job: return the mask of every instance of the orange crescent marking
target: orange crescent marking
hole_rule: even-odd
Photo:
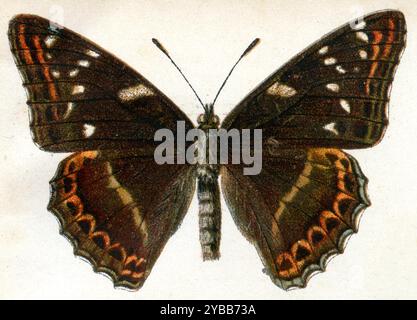
[[[373,31],[374,40],[373,43],[375,45],[372,45],[373,54],[371,58],[371,60],[375,60],[378,56],[380,51],[378,43],[379,44],[380,43],[383,37],[382,33],[378,31]],[[370,71],[368,78],[372,78],[374,75],[378,66],[378,61],[376,61],[372,63]],[[368,96],[370,93],[370,85],[371,79],[368,79],[366,83],[366,92]]]
[[[101,231],[96,231],[89,236],[92,241],[95,236],[101,236],[104,242],[104,249],[102,250],[106,250],[106,248],[110,246],[110,239],[109,235],[105,232]]]
[[[66,204],[70,203],[75,207],[75,211],[73,214],[73,215],[75,218],[76,219],[80,218],[83,214],[84,210],[84,208],[83,204],[81,200],[78,196],[74,194],[66,200],[64,200],[65,205]]]
[[[289,278],[294,277],[299,274],[300,274],[300,272],[291,254],[287,252],[282,252],[284,253],[279,254],[276,259],[275,261],[278,266],[278,275],[285,278]],[[280,269],[282,264],[286,259],[286,262],[290,264],[290,267],[284,270]]]
[[[33,40],[35,46],[37,50],[37,57],[43,68],[43,74],[45,78],[48,82],[48,87],[50,95],[52,101],[56,101],[58,100],[58,96],[55,85],[52,81],[53,81],[51,76],[49,68],[46,64],[46,62],[43,55],[43,50],[41,46],[39,36],[34,36]],[[56,119],[58,119],[57,114],[56,115]]]
[[[390,44],[394,41],[395,37],[395,32],[394,34],[395,29],[395,25],[392,19],[389,19],[389,29],[391,30],[393,30],[388,32],[388,37],[386,46],[384,48],[383,57],[386,58],[388,57],[390,53],[392,48],[392,44]]]
[[[133,278],[138,279],[142,278],[144,276],[144,272],[139,272],[141,273],[135,272],[134,271],[131,275]]]
[[[33,64],[33,61],[32,56],[31,56],[29,47],[27,45],[25,38],[25,26],[26,25],[23,24],[19,25],[19,42],[22,49],[24,49],[23,54],[24,52],[24,59],[27,64]]]

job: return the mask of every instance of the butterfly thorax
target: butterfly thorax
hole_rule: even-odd
[[[218,259],[220,256],[219,248],[220,242],[221,215],[220,200],[220,195],[218,183],[219,169],[217,164],[198,164],[197,172],[198,186],[199,216],[200,242],[202,248],[203,260],[209,260]],[[199,129],[203,130],[208,139],[209,129],[219,129],[219,118],[214,114],[212,105],[206,105],[204,114],[199,115],[198,119]],[[208,147],[206,149],[208,154]]]
[[[213,104],[206,104],[204,107],[204,113],[199,115],[197,119],[198,125],[198,129],[203,131],[205,135],[205,142],[206,142],[204,147],[206,152],[206,160],[211,159],[210,154],[210,150],[209,146],[210,142],[210,130],[218,130],[220,126],[220,121],[218,116],[214,114],[213,108]],[[219,164],[219,161],[215,162]],[[217,150],[219,149],[217,145]]]

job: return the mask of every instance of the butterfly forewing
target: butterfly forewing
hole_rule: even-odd
[[[31,115],[31,128],[34,140],[41,148],[50,151],[64,152],[101,149],[114,149],[154,147],[153,139],[155,131],[160,128],[167,128],[176,133],[176,120],[185,120],[187,130],[193,127],[191,121],[166,97],[142,76],[103,49],[77,34],[40,17],[29,15],[19,15],[10,21],[9,34],[10,46],[28,94],[28,103]]]
[[[387,111],[391,85],[398,62],[405,45],[406,28],[403,14],[397,11],[386,11],[366,16],[358,25],[352,22],[329,34],[293,59],[277,71],[240,103],[224,121],[223,128],[261,128],[265,139],[271,138],[277,141],[283,146],[318,146],[348,148],[360,148],[369,147],[380,141],[387,125]]]

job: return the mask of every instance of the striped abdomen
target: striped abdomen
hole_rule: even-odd
[[[200,243],[202,248],[203,260],[211,260],[220,258],[220,253],[219,249],[221,233],[221,219],[220,196],[218,181],[218,167],[213,165],[200,165],[198,169],[198,185],[199,217]]]

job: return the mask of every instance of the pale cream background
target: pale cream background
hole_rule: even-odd
[[[417,72],[415,63],[417,55],[417,3],[413,1],[207,1],[113,1],[14,1],[3,1],[0,16],[0,235],[0,298],[104,298],[151,299],[155,298],[194,299],[228,298],[235,299],[302,299],[371,298],[417,298],[417,207],[416,160]],[[223,201],[222,259],[217,262],[201,262],[198,238],[197,203],[195,197],[182,226],[168,244],[142,289],[135,293],[114,289],[109,280],[93,272],[88,263],[73,257],[71,245],[59,234],[57,220],[45,209],[49,198],[49,181],[64,155],[41,152],[32,142],[29,131],[25,93],[11,55],[6,34],[8,20],[16,13],[32,13],[55,18],[62,8],[65,25],[93,40],[138,70],[170,97],[194,120],[200,111],[195,98],[170,63],[151,43],[151,37],[159,38],[188,76],[206,103],[212,99],[230,66],[254,37],[260,37],[263,41],[238,67],[218,101],[216,111],[223,117],[232,107],[269,74],[308,45],[326,33],[361,14],[393,7],[404,11],[408,24],[408,44],[393,85],[390,114],[391,123],[383,142],[373,149],[352,152],[357,158],[370,181],[369,194],[373,204],[364,214],[359,234],[353,236],[344,254],[331,261],[326,272],[313,278],[306,289],[286,292],[274,286],[262,272],[262,265],[254,249],[238,232]]]

